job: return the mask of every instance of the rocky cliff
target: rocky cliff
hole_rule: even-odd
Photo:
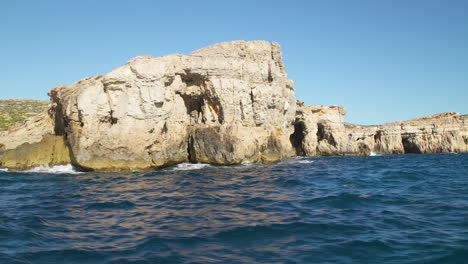
[[[67,87],[63,86],[56,87],[49,94],[54,105],[45,120],[52,120],[53,127],[38,124],[34,139],[25,139],[25,144],[38,144],[50,136],[61,138],[66,142],[73,164],[84,169],[103,170],[142,170],[183,162],[203,162],[217,164],[233,164],[245,161],[260,162],[274,162],[293,155],[294,150],[289,142],[289,136],[293,133],[296,108],[293,85],[287,78],[279,44],[262,41],[235,41],[215,45],[196,51],[189,55],[172,55],[156,58],[145,56],[134,58],[125,65],[107,74],[84,79]],[[5,154],[2,159],[3,166],[22,168],[31,166],[18,160],[16,166],[12,166],[11,157],[17,151],[16,146],[5,142]],[[30,126],[5,136],[3,142],[20,134],[29,134]]]
[[[363,126],[346,123],[342,120],[346,110],[341,106],[305,106],[299,101],[295,125],[296,129],[291,139],[298,155],[312,156],[347,155],[370,155],[371,153],[382,154],[427,153],[439,153],[462,152],[468,151],[468,141],[467,132],[468,118],[452,112],[434,115],[409,121],[395,122],[374,126]]]
[[[287,78],[279,44],[262,41],[234,41],[215,45],[195,51],[189,55],[171,55],[155,58],[148,56],[136,57],[123,66],[101,76],[86,78],[69,86],[58,86],[49,93],[52,103],[47,111],[0,135],[0,166],[21,170],[40,165],[55,165],[69,163],[86,170],[147,170],[183,162],[199,162],[215,164],[234,164],[246,161],[257,162],[275,162],[294,155],[368,155],[372,151],[380,153],[408,153],[459,152],[466,151],[467,129],[467,117],[451,113],[415,120],[368,127],[347,124],[342,120],[346,110],[340,106],[305,106],[295,101],[293,82]]]

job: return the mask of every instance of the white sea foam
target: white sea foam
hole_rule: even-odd
[[[207,167],[211,167],[212,166],[208,164],[198,163],[194,164],[188,163],[183,163],[176,165],[173,169],[173,170],[180,171],[191,170],[195,170],[202,169]]]
[[[289,158],[289,159],[284,161],[285,163],[290,164],[298,164],[296,163],[303,164],[310,164],[315,162],[313,159],[312,161],[310,157],[297,156],[295,157]]]
[[[242,164],[240,165],[249,166],[253,164],[251,161],[244,161],[240,163]]]
[[[372,150],[369,156],[381,156],[381,154],[377,154],[374,152]]]
[[[47,166],[41,166],[35,167],[25,172],[45,173],[58,174],[79,174],[84,172],[82,172],[76,171],[74,167],[70,164],[66,164],[68,165],[59,165],[51,167]]]
[[[306,164],[314,163],[314,161],[312,160],[300,160],[298,161],[297,162],[297,163]]]
[[[8,172],[8,168],[0,168],[0,172]]]

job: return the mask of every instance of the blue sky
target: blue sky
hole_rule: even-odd
[[[204,1],[117,1],[56,1],[17,0],[0,2],[0,90],[0,98],[21,98],[48,99],[47,91],[60,84],[68,85],[82,78],[108,72],[138,55],[158,56],[176,53],[187,54],[192,51],[218,42],[236,40],[262,40],[275,41],[281,44],[289,78],[295,80],[296,97],[307,104],[344,105],[348,111],[345,121],[363,124],[374,124],[414,118],[442,112],[453,111],[468,115],[468,1],[458,0],[384,0],[262,1]]]

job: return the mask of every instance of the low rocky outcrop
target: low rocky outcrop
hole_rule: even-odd
[[[44,110],[29,118],[24,123],[20,122],[12,125],[8,131],[0,133],[0,166],[16,170],[25,170],[33,167],[45,165],[62,165],[71,163],[69,148],[63,135],[58,135],[55,131],[54,112],[55,108],[51,107],[49,112]]]
[[[262,41],[234,41],[214,45],[194,52],[189,55],[170,55],[157,58],[146,56],[136,57],[123,66],[103,75],[84,79],[69,86],[59,86],[50,91],[51,104],[48,111],[29,119],[21,125],[14,126],[0,136],[0,166],[21,170],[40,165],[57,165],[70,163],[84,170],[147,170],[184,162],[199,162],[222,165],[236,164],[247,161],[270,163],[296,155],[312,156],[323,155],[368,155],[372,152],[383,153],[430,153],[466,151],[467,131],[467,117],[450,113],[404,122],[391,123],[380,126],[361,126],[344,123],[343,117],[347,110],[340,106],[305,106],[294,99],[293,81],[288,81],[279,44]]]
[[[305,106],[299,101],[296,119],[296,130],[291,139],[298,155],[313,156],[348,155],[370,155],[371,153],[382,154],[425,153],[440,153],[463,152],[468,151],[467,138],[467,117],[452,112],[434,115],[418,119],[400,122],[395,122],[373,126],[365,126],[350,124],[343,121],[346,110],[341,106]]]

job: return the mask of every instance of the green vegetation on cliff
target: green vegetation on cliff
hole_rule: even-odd
[[[48,101],[35,100],[21,99],[10,99],[6,100],[0,100],[0,132],[8,130],[11,126],[15,124],[23,121],[28,118],[39,114],[46,110],[50,102]]]

